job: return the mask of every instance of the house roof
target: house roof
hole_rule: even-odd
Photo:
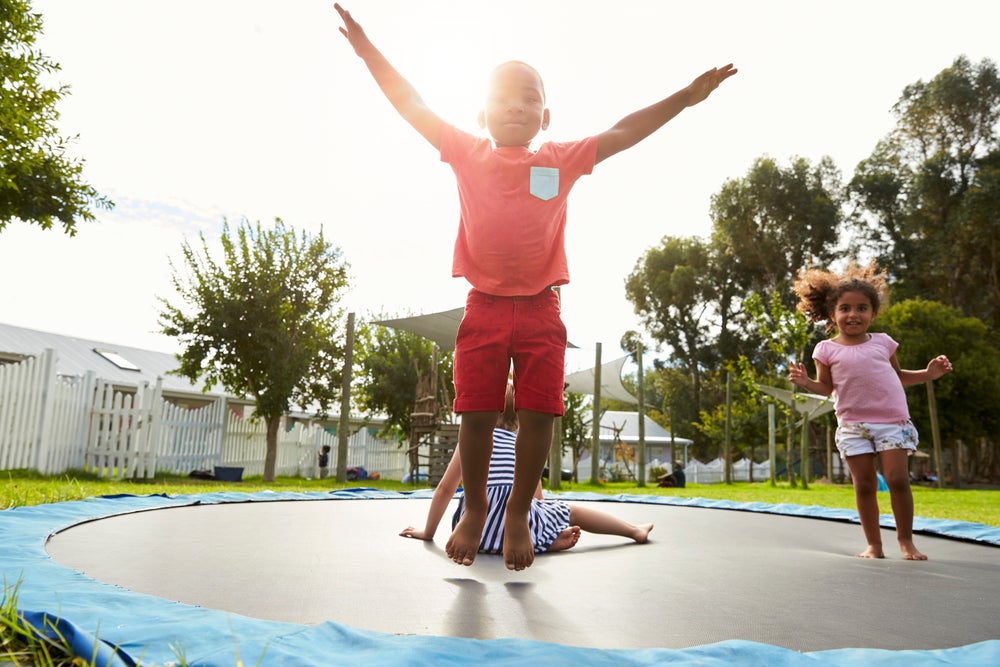
[[[38,356],[46,349],[53,349],[57,355],[56,370],[59,375],[82,376],[91,371],[98,377],[122,387],[134,387],[144,383],[155,384],[157,377],[162,378],[162,387],[165,396],[194,398],[200,400],[212,400],[226,393],[218,391],[204,393],[204,381],[193,382],[184,377],[170,373],[180,367],[175,355],[113,343],[79,338],[0,323],[0,362],[15,362],[25,358]]]
[[[604,443],[614,442],[615,430],[621,427],[620,440],[626,443],[633,443],[638,442],[638,431],[639,421],[637,412],[613,411],[608,410],[603,413],[600,424],[600,440]],[[672,440],[670,432],[652,420],[648,415],[644,415],[645,430],[644,439],[646,444],[661,445],[670,445]],[[672,441],[679,445],[690,445],[694,441],[680,437],[674,437]]]

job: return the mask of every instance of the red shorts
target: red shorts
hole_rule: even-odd
[[[563,397],[566,330],[561,318],[558,296],[554,290],[547,289],[537,295],[524,297],[503,297],[486,294],[473,289],[469,292],[463,318],[457,334],[453,373],[456,395],[454,406],[455,413],[479,411],[504,411],[506,388],[512,361],[516,411],[522,409],[561,416],[564,411]]]

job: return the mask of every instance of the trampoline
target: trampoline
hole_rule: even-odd
[[[422,525],[430,500],[430,491],[403,494],[363,489],[328,493],[276,493],[109,497],[0,511],[0,566],[8,586],[19,580],[18,606],[34,619],[47,614],[85,648],[107,652],[106,664],[236,665],[352,665],[524,664],[528,660],[577,665],[738,664],[785,665],[848,664],[1000,664],[1000,529],[978,524],[916,519],[917,545],[931,557],[927,562],[904,562],[896,549],[890,516],[882,517],[887,559],[865,560],[852,557],[864,544],[855,511],[663,497],[559,493],[568,502],[587,503],[636,523],[654,522],[649,544],[585,533],[575,549],[541,556],[524,573],[507,572],[500,556],[480,554],[472,568],[455,565],[443,553],[448,527],[443,520],[435,543],[404,539],[396,534],[406,525]]]

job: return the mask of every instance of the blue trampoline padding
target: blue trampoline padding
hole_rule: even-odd
[[[47,615],[80,655],[97,657],[101,666],[164,665],[181,661],[189,665],[228,667],[237,663],[237,653],[243,663],[267,666],[337,665],[463,665],[486,662],[496,665],[521,665],[534,659],[544,664],[649,667],[662,664],[720,667],[736,664],[773,667],[882,665],[892,667],[1000,664],[1000,640],[932,651],[894,651],[874,649],[843,649],[802,653],[762,643],[734,640],[683,649],[602,650],[515,639],[486,640],[391,634],[360,630],[332,622],[313,626],[267,621],[174,602],[101,583],[55,563],[44,550],[47,537],[74,524],[129,512],[196,504],[289,500],[429,498],[432,492],[394,493],[365,488],[327,493],[217,493],[177,496],[117,496],[0,510],[0,573],[8,591],[17,586],[17,608],[32,624],[41,627],[40,617]],[[653,503],[773,513],[857,521],[856,512],[823,508],[654,496],[559,493],[561,499]],[[920,520],[922,531],[1000,544],[997,528],[959,522]]]

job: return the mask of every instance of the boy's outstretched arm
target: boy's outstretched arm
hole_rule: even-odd
[[[359,24],[354,20],[349,12],[335,2],[335,8],[345,24],[339,30],[348,40],[358,56],[362,58],[373,77],[386,97],[400,115],[437,149],[440,149],[441,137],[441,119],[429,109],[413,86],[394,68],[371,42]]]
[[[596,163],[631,147],[647,137],[665,124],[687,107],[695,105],[707,98],[723,81],[736,74],[738,70],[730,63],[722,67],[709,70],[699,76],[687,86],[664,99],[652,105],[628,115],[611,128],[598,136]]]

